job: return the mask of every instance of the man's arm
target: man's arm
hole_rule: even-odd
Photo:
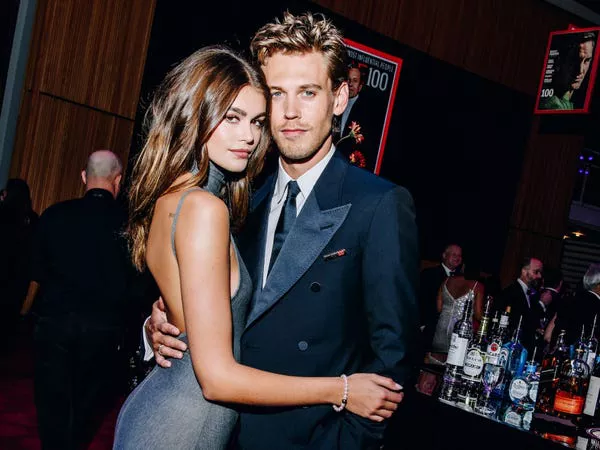
[[[359,368],[359,372],[373,372],[392,377],[397,383],[406,386],[410,385],[418,350],[418,310],[416,294],[419,261],[418,238],[412,197],[405,189],[398,187],[384,194],[374,213],[363,252],[363,295],[374,359],[367,365]],[[363,419],[348,412],[334,416],[315,433],[308,449],[336,449],[353,450],[377,448],[381,445],[387,422],[377,423]]]
[[[35,281],[32,280],[29,285],[25,300],[22,306],[20,313],[21,316],[24,316],[28,314],[31,308],[39,290],[39,284]]]

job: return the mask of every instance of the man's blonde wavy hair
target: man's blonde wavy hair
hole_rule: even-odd
[[[251,42],[251,53],[260,65],[264,65],[267,58],[278,52],[287,53],[299,53],[318,52],[323,53],[327,61],[329,73],[334,91],[347,79],[347,67],[346,63],[347,53],[342,34],[332,23],[321,14],[313,14],[309,12],[297,16],[285,11],[282,20],[278,19],[261,27],[257,32]]]

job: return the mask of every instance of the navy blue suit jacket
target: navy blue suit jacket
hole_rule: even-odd
[[[242,362],[249,366],[276,373],[301,376],[338,376],[343,373],[374,372],[389,375],[402,384],[408,381],[412,374],[414,360],[411,353],[416,349],[418,312],[415,292],[418,278],[418,243],[412,199],[408,191],[370,173],[350,165],[341,158],[335,157],[329,162],[299,214],[263,289],[261,284],[268,215],[275,178],[270,178],[254,197],[253,208],[239,242],[241,253],[252,275],[255,291],[247,325],[242,337]],[[245,408],[241,413],[238,447],[245,449],[356,449],[379,448],[385,427],[347,412],[335,413],[330,405],[309,407],[279,408]],[[323,256],[345,249],[345,256],[329,258]]]

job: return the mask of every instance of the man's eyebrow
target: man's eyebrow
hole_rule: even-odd
[[[298,90],[314,89],[315,90],[323,90],[323,88],[320,84],[314,83],[309,83],[307,84],[299,85]],[[271,91],[280,91],[285,92],[287,91],[283,88],[278,86],[271,86],[269,87]]]
[[[308,83],[310,84],[305,84],[300,86],[300,90],[313,89],[317,90],[321,90],[323,89],[321,85],[314,83]]]

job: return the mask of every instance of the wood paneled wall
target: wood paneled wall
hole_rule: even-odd
[[[53,203],[82,195],[83,191],[80,174],[89,154],[96,149],[111,149],[126,162],[130,147],[149,38],[154,14],[155,0],[38,0],[38,5],[15,146],[11,163],[11,176],[25,179],[31,186],[34,209],[40,212]]]
[[[548,37],[550,31],[567,28],[569,24],[587,25],[577,18],[541,0],[384,0],[369,2],[358,0],[314,0],[314,2],[364,26],[461,68],[534,97],[537,89]],[[557,266],[560,257],[576,173],[576,157],[583,147],[583,136],[570,134],[542,134],[539,130],[540,121],[536,119],[533,123],[527,145],[524,151],[524,163],[507,237],[506,247],[500,277],[506,285],[516,275],[520,259],[525,255],[537,256],[549,264]]]

